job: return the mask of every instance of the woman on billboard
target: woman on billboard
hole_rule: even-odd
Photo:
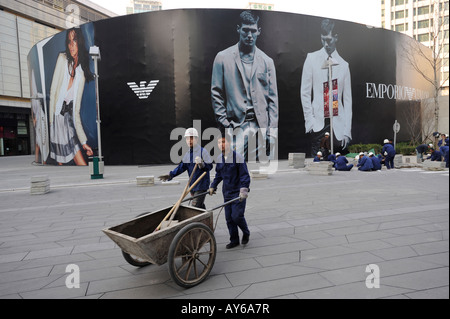
[[[82,153],[82,150],[86,151],[87,156],[92,156],[93,152],[91,148],[87,143],[87,138],[82,125],[80,113],[82,99],[85,82],[89,82],[94,78],[89,68],[89,57],[82,32],[80,28],[73,28],[66,31],[65,52],[60,53],[57,60],[52,80],[50,92],[50,108],[49,112],[50,128],[50,156],[60,165],[67,163],[73,160],[76,165],[87,165],[86,161]]]

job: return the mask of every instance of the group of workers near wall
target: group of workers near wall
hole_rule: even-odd
[[[191,191],[192,200],[191,204],[196,207],[205,209],[204,201],[207,194],[214,195],[219,184],[223,182],[222,192],[225,203],[238,197],[240,201],[235,201],[225,207],[225,217],[230,236],[230,242],[226,245],[227,249],[235,247],[241,243],[244,245],[248,243],[250,234],[246,220],[244,216],[247,196],[250,190],[250,177],[244,157],[232,149],[232,137],[225,134],[221,135],[217,141],[221,153],[216,160],[215,177],[211,183],[209,173],[213,168],[213,162],[208,152],[198,144],[198,131],[194,128],[188,128],[185,133],[185,139],[189,149],[178,166],[166,175],[158,176],[161,181],[169,181],[186,171],[190,177],[190,185],[192,185],[206,172],[204,176]],[[381,170],[383,162],[388,170],[394,168],[395,149],[391,141],[385,139],[381,153],[376,156],[371,152],[367,155],[362,152],[358,155],[358,161],[357,166],[359,171],[374,171]],[[449,142],[444,133],[439,145],[440,151],[434,150],[433,144],[417,146],[417,156],[422,159],[425,151],[430,150],[430,159],[440,161],[445,158],[448,166]],[[349,164],[347,158],[339,153],[333,154],[328,154],[327,160],[331,161],[337,171],[350,171],[355,165]],[[319,151],[313,162],[319,162],[324,160],[322,152]],[[239,236],[239,228],[243,234],[241,242]],[[329,134],[325,134],[325,139],[329,138]],[[326,141],[321,146],[326,146]]]
[[[357,165],[359,171],[374,171],[381,170],[383,163],[388,170],[394,168],[394,160],[396,152],[391,140],[385,139],[381,154],[376,155],[370,152],[367,155],[361,151],[357,157],[358,162]],[[430,151],[430,155],[425,159],[429,159],[432,161],[445,161],[447,169],[449,166],[449,140],[448,135],[443,133],[441,134],[438,133],[441,138],[438,143],[438,149],[435,148],[433,144],[422,144],[416,147],[417,159],[417,163],[422,163],[424,159],[424,154]],[[318,162],[326,160],[333,162],[333,167],[339,171],[350,171],[354,166],[353,164],[349,164],[347,158],[339,153],[333,154],[329,154],[329,133],[325,133],[325,137],[321,140],[321,150],[316,155],[313,161]]]
[[[441,139],[438,142],[438,146],[436,149],[433,144],[422,144],[416,147],[417,161],[418,163],[422,163],[424,160],[424,154],[428,152],[431,154],[425,159],[429,159],[432,161],[445,161],[447,169],[449,166],[449,138],[447,134],[441,133],[434,133],[435,137],[440,136]]]
[[[374,171],[381,170],[383,163],[388,170],[394,168],[394,160],[396,153],[395,149],[392,142],[385,138],[383,147],[381,153],[376,156],[374,153],[370,152],[366,155],[364,152],[360,152],[358,156],[356,157],[358,161],[357,166],[359,171]],[[325,154],[329,154],[327,157],[324,157],[322,151],[319,151],[314,158],[313,162],[319,162],[325,160],[329,161],[333,163],[333,167],[338,171],[350,171],[354,166],[354,164],[349,164],[347,158],[339,153],[334,154],[330,154],[325,143],[321,144]],[[326,140],[328,135],[326,132],[324,139]]]

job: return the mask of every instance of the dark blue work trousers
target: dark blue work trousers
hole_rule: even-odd
[[[225,207],[225,217],[230,236],[230,244],[239,244],[239,237],[238,228],[240,228],[244,235],[250,235],[250,234],[244,214],[246,205],[246,200],[241,201],[236,201],[226,206]],[[236,193],[236,196],[228,198],[224,198],[225,202],[226,202],[240,195]]]
[[[385,158],[385,165],[387,169],[395,168],[394,167],[394,161],[395,155],[393,156],[387,155]]]

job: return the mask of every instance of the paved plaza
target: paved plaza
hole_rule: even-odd
[[[219,215],[215,234],[218,250],[216,260],[209,279],[192,289],[182,289],[171,280],[167,265],[136,268],[126,262],[116,244],[103,233],[101,229],[120,224],[144,212],[156,211],[174,204],[180,196],[187,182],[187,174],[177,177],[178,185],[163,185],[155,178],[170,171],[175,165],[133,166],[106,166],[103,179],[91,180],[88,167],[62,167],[33,165],[34,156],[0,157],[0,299],[71,298],[113,299],[118,298],[260,299],[271,298],[308,299],[313,298],[398,298],[402,299],[449,298],[449,171],[426,171],[419,168],[409,168],[371,172],[335,172],[330,176],[313,176],[305,169],[295,169],[288,166],[288,161],[280,161],[278,171],[266,179],[252,180],[246,213],[251,233],[249,245],[227,250],[228,235],[223,212]],[[31,176],[47,175],[50,180],[50,192],[43,195],[30,195]],[[69,289],[66,284],[70,271],[66,272],[67,265],[77,265],[80,271],[80,287]],[[136,185],[136,176],[154,175],[155,186],[141,187]],[[206,199],[206,207],[213,207],[224,201],[219,193]]]

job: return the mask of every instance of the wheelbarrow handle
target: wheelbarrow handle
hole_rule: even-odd
[[[204,195],[209,194],[209,191],[205,191],[205,192],[198,194],[189,198],[185,199],[182,201],[181,202],[181,203],[192,200],[193,199],[197,198]]]
[[[217,209],[221,208],[230,204],[236,201],[240,200],[240,197],[237,197],[224,203],[211,209],[208,209],[208,211],[213,211]]]

